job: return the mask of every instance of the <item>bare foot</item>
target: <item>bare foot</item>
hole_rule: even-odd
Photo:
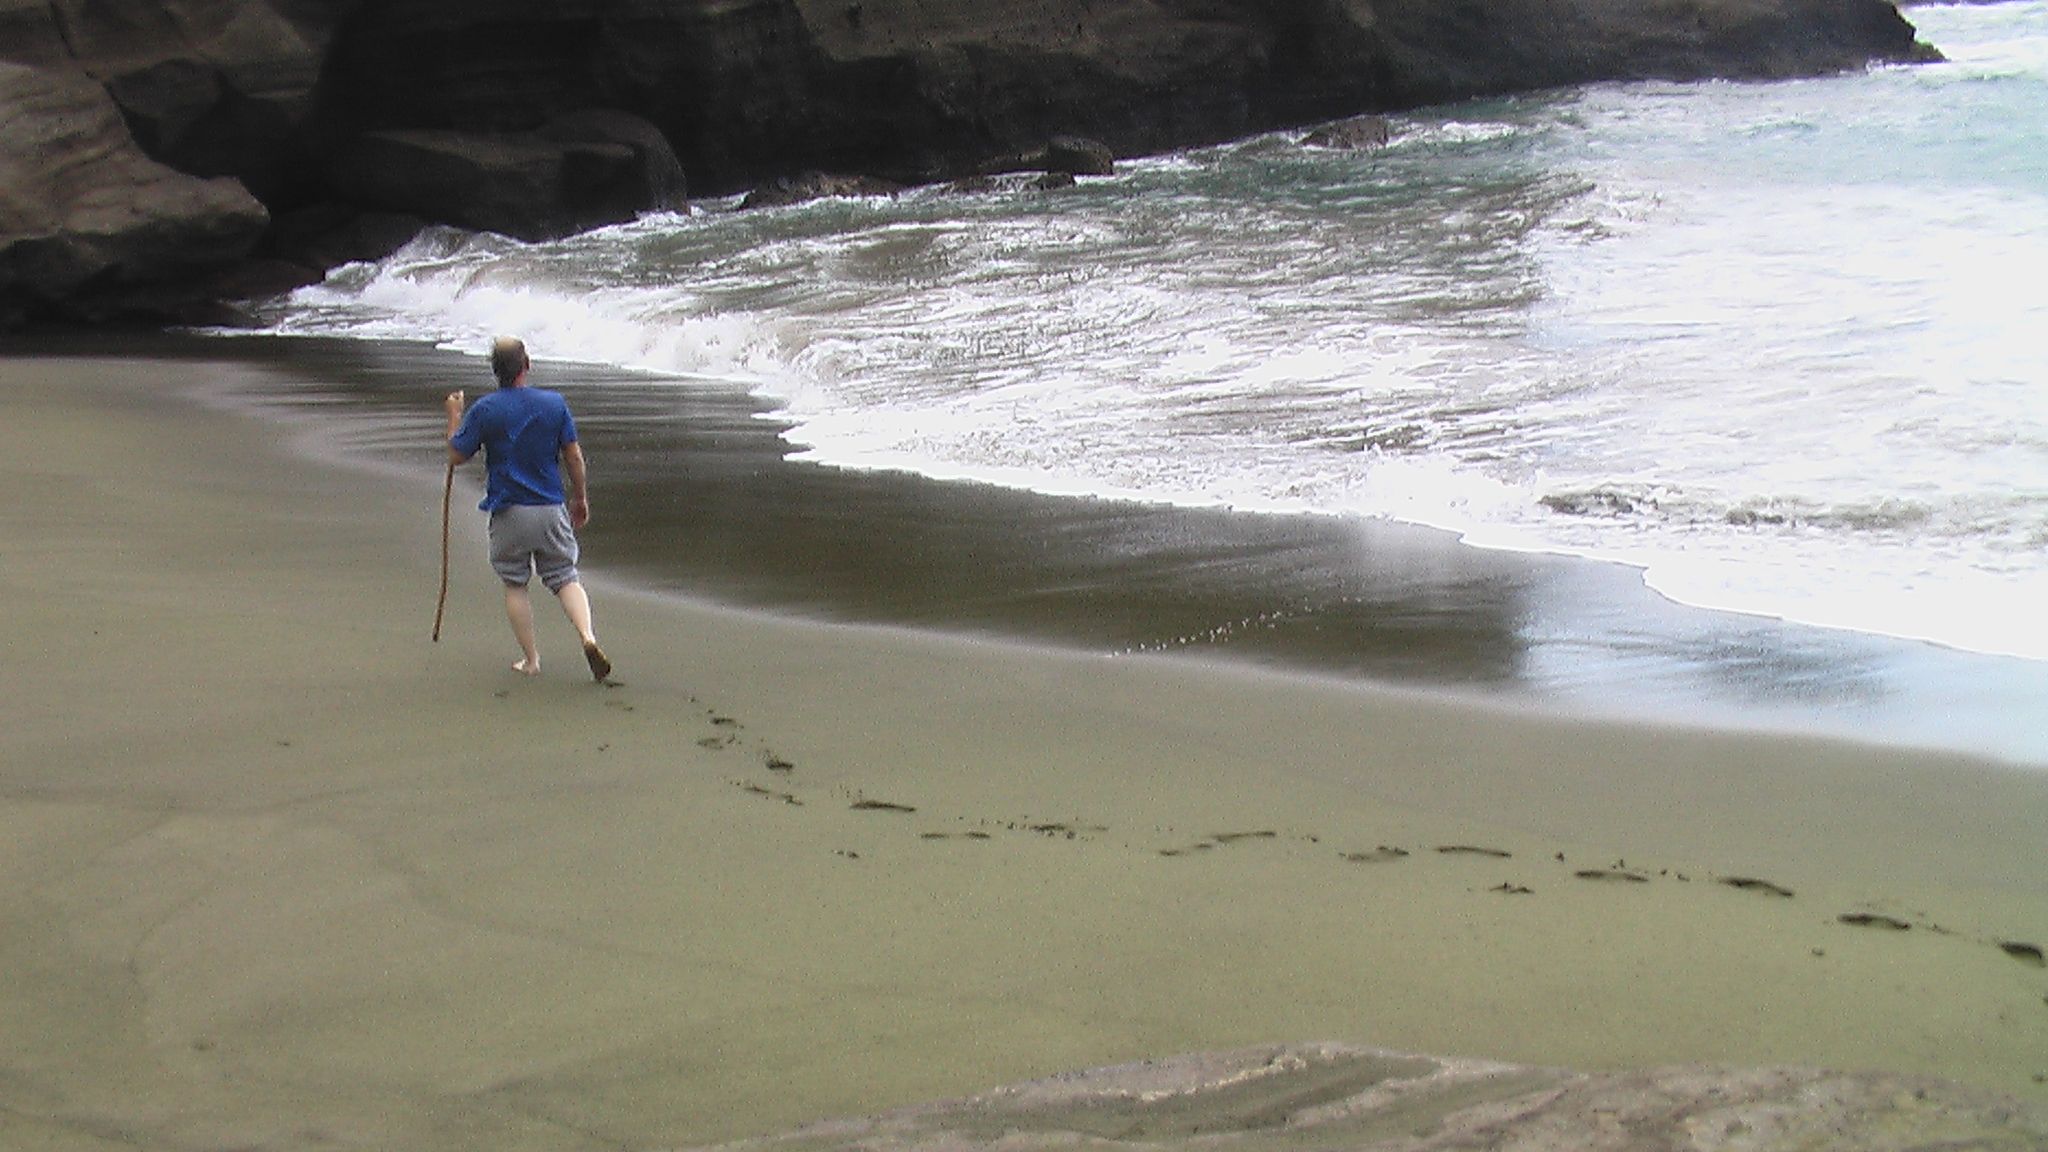
[[[540,674],[541,669],[537,659],[530,661],[523,658],[511,666],[512,670],[525,676],[536,677]]]
[[[594,679],[601,684],[607,680],[612,670],[610,662],[595,640],[584,640],[583,647],[585,656]]]

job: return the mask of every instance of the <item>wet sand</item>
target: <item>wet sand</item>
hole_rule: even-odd
[[[1926,1072],[2039,1100],[2048,1092],[2048,895],[2048,775],[1947,755],[1814,740],[1577,721],[1267,671],[772,617],[593,582],[616,685],[592,685],[558,613],[541,618],[547,676],[517,679],[475,513],[458,499],[453,588],[441,643],[428,642],[438,568],[439,474],[317,464],[269,425],[186,402],[183,391],[275,383],[249,363],[0,360],[9,636],[0,668],[8,715],[0,743],[0,1145],[64,1149],[167,1144],[543,1149],[678,1145],[757,1134],[1083,1067],[1305,1037],[1589,1070],[1704,1061]]]
[[[609,572],[653,588],[815,619],[896,624],[1057,644],[1100,653],[1165,653],[1515,700],[1586,714],[1844,735],[1989,755],[2048,769],[2048,662],[1989,657],[1919,643],[1675,605],[1647,588],[1639,571],[1619,565],[1469,547],[1448,532],[1370,519],[1273,515],[1052,496],[903,474],[830,468],[803,460],[791,428],[740,381],[654,377],[601,366],[542,361],[537,377],[573,398],[589,451],[603,455],[592,488],[610,511],[586,536]],[[480,358],[413,343],[297,338],[219,339],[166,336],[139,345],[141,355],[242,362],[265,370],[263,390],[237,392],[228,402],[288,421],[315,420],[350,460],[439,476],[441,463],[423,430],[447,387],[489,382]],[[107,355],[104,337],[84,350]]]

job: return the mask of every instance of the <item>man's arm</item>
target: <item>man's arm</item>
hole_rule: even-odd
[[[561,456],[567,487],[567,507],[573,528],[581,529],[589,518],[589,507],[586,484],[586,463],[578,442],[572,441],[562,448]]]
[[[447,432],[446,439],[452,440],[460,425],[464,408],[464,391],[458,390],[447,395],[444,401],[444,407],[447,417]],[[448,449],[450,466],[459,465],[467,461],[471,454],[459,452],[451,443]]]

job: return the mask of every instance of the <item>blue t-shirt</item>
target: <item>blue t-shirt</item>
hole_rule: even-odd
[[[515,387],[501,387],[483,396],[471,406],[449,442],[451,447],[468,457],[481,448],[486,453],[487,485],[485,498],[478,507],[491,512],[506,505],[552,505],[566,502],[557,462],[563,449],[578,438],[567,402],[556,392],[523,385]]]

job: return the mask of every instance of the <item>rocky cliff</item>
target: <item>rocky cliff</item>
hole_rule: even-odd
[[[1925,55],[1890,0],[0,0],[0,324],[49,318],[162,320],[205,315],[204,302],[315,278],[327,264],[383,249],[422,218],[531,238],[570,232],[680,202],[686,185],[717,194],[808,169],[915,182],[962,174],[1075,133],[1131,155],[1371,111],[1609,78],[1791,77]]]

